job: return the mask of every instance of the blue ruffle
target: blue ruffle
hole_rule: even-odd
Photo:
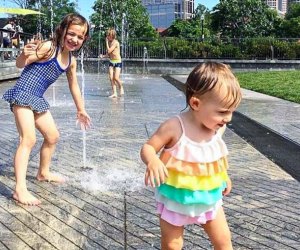
[[[11,110],[13,105],[23,106],[26,107],[30,107],[33,111],[38,113],[45,112],[50,108],[49,104],[43,97],[39,97],[27,92],[22,90],[18,88],[13,88],[8,90],[4,93],[3,98],[6,101],[10,103],[11,108]]]

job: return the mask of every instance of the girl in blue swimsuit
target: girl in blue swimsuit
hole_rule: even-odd
[[[30,43],[25,46],[23,51],[17,59],[15,64],[19,68],[24,68],[21,75],[16,84],[13,88],[6,91],[3,97],[10,105],[11,109],[14,114],[17,128],[20,137],[20,141],[14,159],[14,164],[16,183],[13,198],[19,202],[26,205],[39,205],[41,202],[28,191],[26,183],[26,174],[30,153],[36,141],[36,137],[35,128],[37,128],[44,138],[40,153],[40,163],[37,175],[37,181],[52,181],[60,183],[65,181],[64,178],[50,172],[49,170],[52,156],[59,137],[59,133],[49,109],[49,103],[44,99],[43,95],[50,85],[55,82],[62,73],[66,72],[70,91],[77,109],[77,118],[83,127],[86,128],[90,125],[90,118],[85,110],[84,103],[77,80],[76,73],[76,60],[72,54],[73,51],[80,50],[88,36],[89,30],[88,23],[85,18],[78,14],[68,14],[56,29],[54,39],[50,41]]]

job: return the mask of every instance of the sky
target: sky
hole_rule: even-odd
[[[79,13],[81,14],[88,19],[90,19],[89,18],[93,12],[93,11],[92,7],[95,1],[96,0],[77,0],[78,2]],[[204,5],[209,9],[212,9],[217,3],[218,5],[219,0],[195,0],[195,7],[200,3]],[[1,0],[1,7],[16,7],[7,0]],[[4,14],[0,14],[0,17],[6,17],[2,15]]]

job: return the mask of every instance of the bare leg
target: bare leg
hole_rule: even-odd
[[[19,202],[26,205],[39,205],[41,202],[28,191],[26,183],[26,176],[28,164],[30,153],[36,141],[34,117],[32,110],[26,107],[17,106],[15,105],[13,109],[15,117],[16,124],[20,137],[20,142],[15,155],[14,161],[14,165],[16,184],[15,190],[13,194],[13,198]]]
[[[183,237],[184,227],[182,226],[180,227],[172,225],[160,218],[161,236],[161,249],[164,250],[181,250],[183,246]]]
[[[51,113],[48,111],[41,114],[35,114],[35,121],[37,129],[40,131],[44,138],[44,141],[41,148],[40,153],[40,164],[37,176],[37,180],[42,181],[51,181],[61,183],[65,181],[63,177],[56,175],[50,172],[50,165],[53,153],[54,153],[55,147],[59,137],[59,133],[57,129]]]
[[[109,68],[109,78],[111,83],[112,91],[112,95],[108,96],[111,98],[116,98],[117,96],[117,89],[114,79],[114,69],[111,65]]]
[[[221,207],[218,211],[215,219],[204,224],[203,227],[205,231],[208,235],[213,245],[215,250],[231,250],[233,249],[231,241],[231,236],[229,228],[226,219],[223,208]]]
[[[118,85],[120,92],[121,97],[123,94],[124,96],[124,89],[122,84],[124,83],[120,80],[121,67],[120,69],[120,67],[116,67],[114,73],[114,82]]]

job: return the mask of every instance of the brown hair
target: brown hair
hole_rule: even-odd
[[[213,90],[218,86],[220,86],[224,84],[227,88],[227,95],[224,100],[229,107],[237,106],[240,102],[242,97],[241,91],[239,83],[237,79],[232,72],[229,66],[222,63],[214,62],[205,62],[205,63],[197,65],[188,76],[185,86],[186,102],[188,106],[191,97],[195,96],[200,97],[206,93]]]

